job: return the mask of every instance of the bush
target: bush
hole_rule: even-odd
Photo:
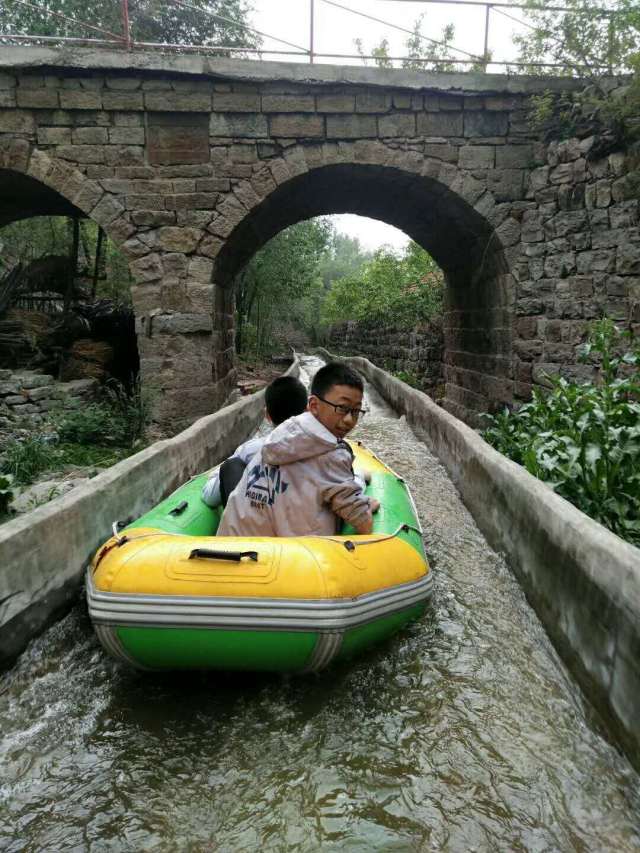
[[[1,469],[3,474],[10,474],[18,485],[25,485],[31,483],[41,472],[46,470],[51,466],[52,458],[51,445],[41,436],[37,435],[22,439],[13,439],[8,442],[3,452],[3,459]]]
[[[138,383],[131,394],[127,393],[121,384],[113,382],[105,388],[105,401],[91,403],[78,409],[64,411],[57,414],[53,420],[61,442],[83,445],[98,444],[107,447],[130,447],[144,436],[148,412],[147,402]]]
[[[625,333],[619,331],[611,320],[605,319],[593,324],[582,360],[597,359],[601,365],[601,381],[597,383],[574,383],[558,377],[550,378],[551,388],[549,392],[534,391],[532,400],[514,412],[507,410],[495,416],[486,416],[491,424],[483,433],[484,438],[498,450],[521,465],[587,514],[630,542],[640,546],[640,348],[636,347],[622,355],[618,354]]]

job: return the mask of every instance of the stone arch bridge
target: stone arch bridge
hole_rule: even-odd
[[[546,369],[580,373],[576,352],[590,318],[604,314],[640,323],[640,239],[637,225],[638,203],[627,188],[625,155],[621,151],[593,158],[594,137],[544,144],[526,122],[531,93],[580,87],[580,82],[487,75],[422,73],[74,49],[4,47],[0,59],[0,225],[33,215],[70,214],[94,219],[127,254],[136,283],[133,292],[143,384],[158,389],[155,415],[171,432],[222,405],[234,384],[234,277],[253,254],[280,230],[305,218],[345,211],[377,218],[399,227],[431,253],[446,274],[445,356],[446,408],[471,423],[478,412],[528,396]]]

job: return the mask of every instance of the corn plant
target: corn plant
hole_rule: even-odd
[[[620,348],[625,336],[611,320],[605,319],[593,324],[582,355],[583,360],[593,360],[600,364],[600,380],[596,383],[570,382],[560,377],[549,377],[551,388],[546,392],[535,390],[531,401],[516,411],[507,411],[488,417],[489,425],[482,436],[498,450],[521,465],[587,514],[630,542],[640,545],[640,349],[631,342],[631,349],[620,355]]]

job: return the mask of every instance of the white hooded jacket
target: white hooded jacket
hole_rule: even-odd
[[[275,536],[332,535],[336,533],[339,520],[358,525],[370,518],[370,503],[353,475],[351,450],[345,442],[336,438],[309,411],[289,419],[274,429],[255,456],[250,460],[239,484],[229,497],[217,535],[222,536]]]

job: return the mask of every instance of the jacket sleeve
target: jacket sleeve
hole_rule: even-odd
[[[351,464],[351,457],[348,451],[339,447],[336,451],[326,454],[326,463],[323,467],[321,488],[322,502],[326,504],[334,514],[340,517],[347,523],[356,526],[371,518],[370,501],[362,492],[361,484],[357,482],[353,474]]]
[[[222,501],[220,486],[219,466],[214,473],[209,479],[203,488],[201,496],[203,501],[209,506],[214,507],[221,505]],[[230,458],[240,458],[246,465],[262,446],[264,439],[260,437],[255,437],[245,442],[239,446]]]
[[[208,480],[203,488],[201,496],[203,501],[209,506],[214,507],[220,505],[222,501],[221,496],[219,474],[219,467]]]

